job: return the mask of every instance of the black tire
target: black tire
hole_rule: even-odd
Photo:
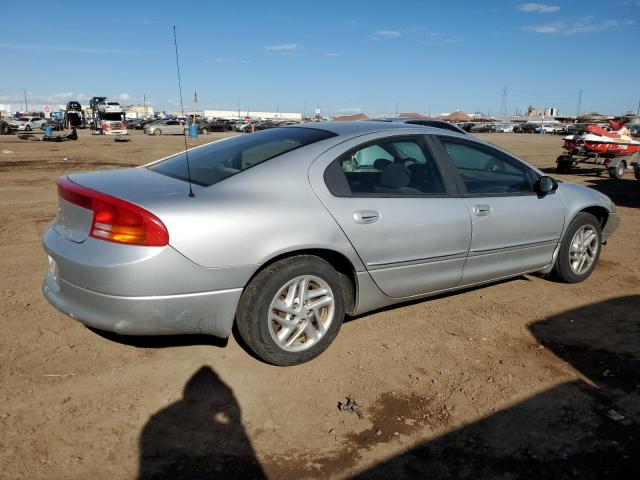
[[[570,224],[565,234],[561,243],[556,262],[554,266],[553,273],[556,279],[565,283],[578,283],[587,279],[595,268],[600,256],[602,245],[602,235],[600,223],[591,213],[583,212],[577,215]],[[589,269],[581,274],[578,274],[572,270],[569,259],[569,250],[574,236],[578,230],[585,225],[591,225],[597,233],[597,244],[598,246],[595,258]]]
[[[153,134],[155,136],[160,136],[162,133],[161,129],[157,128],[158,129],[154,129]]]
[[[11,129],[9,123],[2,121],[0,121],[0,134],[3,135],[7,135],[11,133]]]
[[[25,129],[26,132],[30,132],[31,130],[31,128],[28,124],[25,128]]]
[[[573,165],[573,161],[564,159],[563,160],[560,156],[557,160],[557,164],[556,168],[556,172],[565,174],[570,172]]]
[[[348,278],[334,269],[327,261],[313,255],[300,255],[276,261],[257,274],[249,283],[242,294],[236,314],[237,329],[242,339],[250,350],[261,359],[268,363],[279,366],[289,366],[303,363],[311,360],[325,351],[338,334],[344,319],[345,311],[345,299],[350,299],[352,286]],[[268,315],[271,304],[279,290],[290,281],[301,275],[313,275],[325,281],[330,286],[334,299],[334,317],[328,329],[318,342],[305,350],[294,352],[284,350],[270,336]]]
[[[619,179],[623,178],[625,172],[626,166],[626,162],[624,161],[620,161],[617,165],[613,167],[609,167],[608,170],[609,176],[612,178]]]
[[[640,180],[640,166],[636,166],[634,169],[634,175],[637,180]]]
[[[208,130],[205,128],[204,127],[201,131],[202,136],[203,135],[207,135],[208,134]]]

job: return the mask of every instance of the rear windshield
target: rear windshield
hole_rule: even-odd
[[[298,148],[335,136],[333,133],[313,128],[292,128],[280,127],[239,136],[212,143],[208,145],[192,150],[188,152],[191,175],[191,181],[202,186],[209,186],[258,164]],[[152,171],[182,180],[187,180],[186,153],[182,153],[148,167]]]

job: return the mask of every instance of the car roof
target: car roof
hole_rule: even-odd
[[[327,122],[312,122],[286,126],[286,128],[311,128],[323,130],[331,132],[341,136],[354,136],[388,130],[399,129],[414,129],[419,128],[423,129],[427,127],[398,123],[391,123],[371,121],[331,121]]]
[[[459,132],[455,130],[433,126],[418,125],[399,122],[389,122],[381,121],[366,120],[362,121],[345,122],[341,121],[319,122],[312,122],[293,125],[278,128],[314,128],[331,132],[344,137],[354,137],[370,133],[394,130],[400,131],[405,130],[416,132],[438,135],[450,135],[462,137],[469,137],[466,133]]]

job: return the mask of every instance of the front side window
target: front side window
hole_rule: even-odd
[[[328,169],[324,177],[328,187],[332,193],[342,196],[364,196],[368,195],[393,196],[435,194],[442,194],[446,192],[440,171],[435,161],[420,137],[407,138],[407,137],[382,140],[353,149],[336,160]]]
[[[455,165],[469,194],[475,195],[516,194],[534,193],[534,174],[526,165],[493,148],[483,145],[459,140],[448,137],[438,137]]]
[[[191,175],[191,179],[194,183],[204,186],[209,186],[256,165],[301,147],[336,136],[336,134],[319,129],[299,127],[279,127],[253,133],[249,135],[239,136],[215,142],[188,152]],[[182,153],[147,167],[152,171],[183,180],[187,180],[186,153]]]

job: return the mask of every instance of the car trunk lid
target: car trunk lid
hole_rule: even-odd
[[[159,201],[163,203],[173,198],[187,197],[188,189],[186,182],[153,172],[145,168],[130,168],[124,169],[69,175],[68,179],[74,184],[84,187],[124,200],[147,209],[147,204]],[[66,199],[59,192],[58,214],[52,226],[57,233],[64,238],[77,243],[84,242],[90,234],[93,221],[93,212],[90,204],[83,205],[82,201],[78,202],[71,198]]]

